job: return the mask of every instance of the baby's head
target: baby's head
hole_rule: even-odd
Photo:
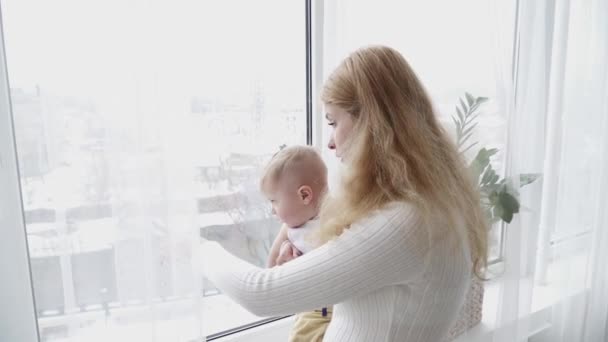
[[[266,168],[260,183],[261,190],[271,202],[273,211],[286,225],[293,228],[298,227],[318,215],[320,205],[327,190],[327,169],[319,154],[314,148],[307,146],[291,146],[283,149],[273,156]]]

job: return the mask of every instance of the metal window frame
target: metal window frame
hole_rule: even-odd
[[[305,112],[306,118],[306,144],[319,147],[321,139],[321,133],[317,119],[314,114],[318,109],[319,104],[316,98],[316,94],[319,88],[322,71],[321,65],[322,61],[322,25],[323,5],[319,0],[305,0],[305,6],[304,10],[305,14],[305,49],[306,57],[305,61],[306,91],[305,97],[306,108]],[[272,317],[240,326],[207,336],[206,340],[209,341],[217,340],[270,323],[294,316],[292,315],[286,315],[284,316]]]
[[[312,46],[312,38],[313,30],[312,23],[313,19],[312,14],[312,0],[305,0],[305,46],[306,60],[305,64],[306,76],[306,142],[309,146],[313,144],[313,68],[312,61],[313,57]]]

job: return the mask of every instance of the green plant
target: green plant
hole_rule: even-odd
[[[499,150],[495,148],[487,149],[483,147],[477,153],[475,157],[468,166],[469,172],[479,187],[483,209],[490,223],[495,223],[501,220],[507,223],[511,222],[514,215],[520,211],[519,192],[512,178],[501,178],[494,169],[491,163],[491,159]],[[459,98],[459,103],[456,107],[456,115],[452,116],[456,129],[456,143],[462,156],[479,142],[470,142],[474,131],[477,126],[476,120],[480,114],[478,110],[488,99],[484,97],[475,97],[465,92],[464,97]],[[520,188],[533,182],[541,176],[537,174],[520,174],[518,183]]]

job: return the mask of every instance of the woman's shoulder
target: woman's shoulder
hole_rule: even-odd
[[[369,213],[364,217],[352,224],[350,228],[345,230],[342,237],[353,243],[357,243],[358,248],[372,252],[381,249],[389,249],[402,252],[395,253],[394,257],[398,259],[403,258],[413,258],[417,260],[424,260],[429,247],[427,230],[421,218],[420,211],[415,205],[405,202],[391,202]]]
[[[352,228],[360,227],[368,230],[373,229],[391,230],[396,229],[403,230],[403,228],[413,228],[419,225],[421,223],[419,209],[412,204],[407,202],[398,202],[390,202],[377,209],[372,211],[358,221],[354,223]]]
[[[388,203],[377,209],[371,212],[368,216],[370,218],[374,218],[374,217],[387,220],[397,221],[416,221],[420,218],[419,209],[415,205],[407,202],[401,201],[394,201]]]

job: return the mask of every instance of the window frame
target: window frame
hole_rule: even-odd
[[[2,12],[0,9],[0,76],[0,140],[0,186],[3,190],[0,199],[0,223],[3,228],[3,235],[0,241],[0,274],[7,274],[0,283],[1,302],[0,309],[0,340],[16,340],[26,342],[40,341],[30,266],[29,251],[26,233],[17,154],[9,83],[7,70]]]

